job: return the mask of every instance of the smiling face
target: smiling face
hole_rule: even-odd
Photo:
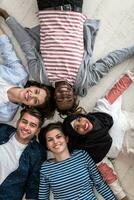
[[[56,104],[59,109],[65,111],[63,110],[68,110],[72,108],[74,104],[74,102],[76,98],[76,95],[75,97],[74,92],[72,86],[70,85],[66,82],[60,82],[57,86],[56,84],[55,91],[55,98]]]
[[[33,116],[28,113],[24,113],[23,115],[17,122],[16,138],[20,143],[25,144],[29,143],[29,142],[33,137],[39,133],[40,129],[40,122],[38,118]]]
[[[68,153],[68,149],[67,145],[68,139],[61,131],[57,129],[53,129],[53,130],[47,132],[46,136],[45,136],[46,138],[47,148],[52,152],[55,154],[59,154],[63,153],[67,151]]]
[[[22,103],[26,105],[35,107],[41,105],[45,102],[47,96],[47,92],[43,89],[35,86],[32,86],[27,88],[21,89],[21,91],[19,96],[20,98]]]
[[[84,135],[91,131],[93,127],[92,123],[85,117],[78,117],[78,118],[72,121],[71,124],[74,129],[78,134],[83,135]]]

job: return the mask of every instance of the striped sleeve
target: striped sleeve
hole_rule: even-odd
[[[90,174],[90,176],[97,191],[103,196],[105,200],[116,200],[116,198],[113,193],[109,186],[106,183],[103,179],[98,170],[94,162],[89,155],[85,152],[85,157],[88,162],[88,166]]]
[[[44,166],[45,165],[42,165],[40,173],[40,180],[39,191],[38,200],[49,200],[50,190],[49,181],[48,183],[48,179],[44,174],[44,169],[45,171]]]

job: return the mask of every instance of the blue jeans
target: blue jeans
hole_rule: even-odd
[[[41,1],[43,0],[37,0],[37,2],[39,10],[42,10],[46,8],[53,7],[64,6],[62,5],[70,4],[72,8],[72,11],[75,10],[75,7],[78,7],[82,9],[83,1],[84,0],[47,0]]]

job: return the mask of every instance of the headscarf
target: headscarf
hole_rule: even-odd
[[[97,112],[95,113],[88,113],[87,115],[79,114],[72,114],[65,118],[63,123],[63,127],[64,131],[69,137],[69,142],[71,151],[73,151],[75,149],[83,149],[87,151],[92,158],[96,163],[100,162],[106,155],[108,152],[110,148],[112,143],[112,139],[110,135],[109,134],[109,130],[113,124],[113,120],[111,116],[105,113]],[[74,129],[71,124],[72,121],[78,118],[79,117],[85,117],[92,123],[93,127],[93,129],[89,132],[87,134],[83,135],[78,134]]]

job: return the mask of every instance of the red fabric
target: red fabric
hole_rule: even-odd
[[[114,86],[112,87],[110,91],[109,90],[105,97],[111,105],[125,90],[130,86],[133,81],[131,79],[128,75],[129,74],[124,74],[120,79],[120,80],[116,82]]]
[[[102,162],[99,166],[98,164],[98,168],[100,172],[101,173],[103,178],[108,184],[111,184],[118,179],[117,178],[116,174],[114,174],[113,169],[108,166],[107,164]]]

